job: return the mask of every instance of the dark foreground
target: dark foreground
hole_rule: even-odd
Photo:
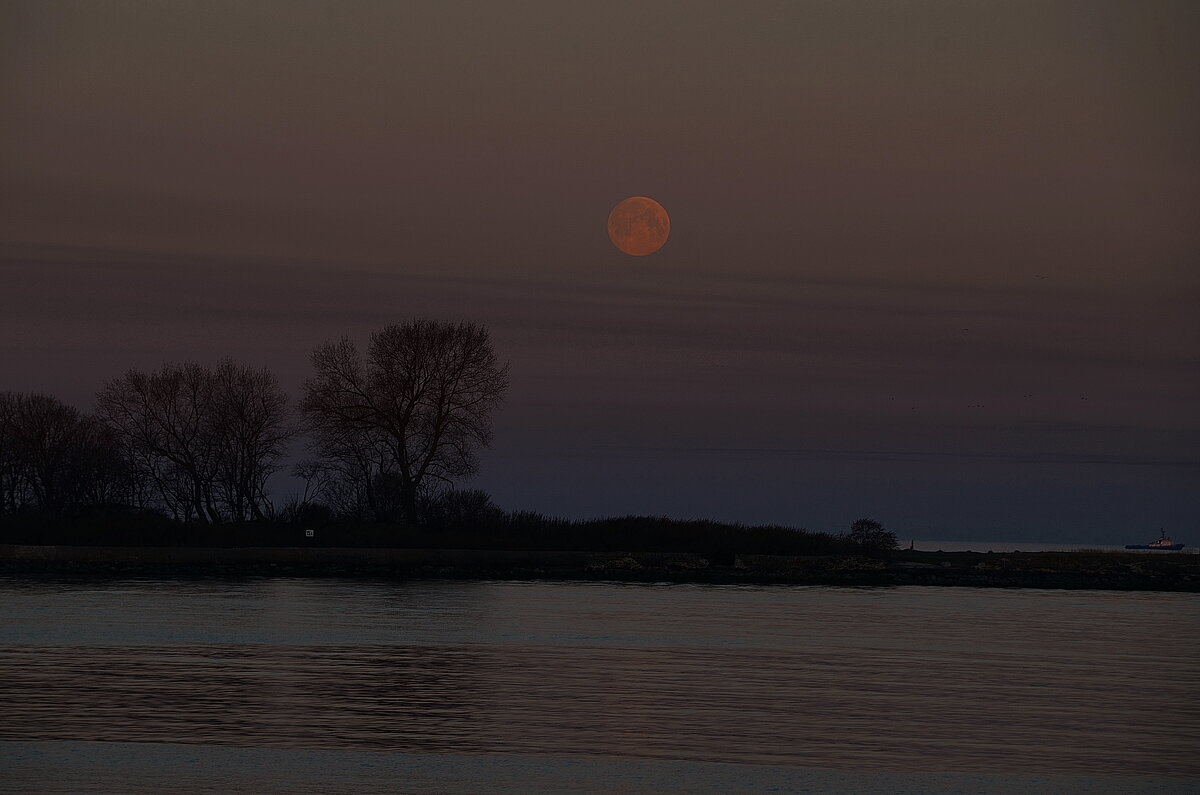
[[[839,586],[879,586],[924,585],[1024,588],[1132,590],[1200,592],[1200,555],[1093,552],[988,553],[902,551],[879,558],[846,555],[821,556],[741,555],[715,563],[697,553],[597,553],[565,551],[295,547],[253,548],[48,546],[0,545],[0,576],[40,578],[78,577],[97,578],[310,577],[425,579],[609,580],[639,582],[791,584]]]

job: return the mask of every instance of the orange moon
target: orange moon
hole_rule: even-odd
[[[670,218],[663,206],[653,199],[642,196],[634,196],[623,200],[614,207],[608,218],[607,227],[609,236],[614,246],[624,253],[635,256],[644,256],[659,250],[667,241],[670,230]]]

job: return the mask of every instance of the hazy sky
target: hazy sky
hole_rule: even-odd
[[[1200,73],[1195,60],[1200,4],[1185,2],[612,2],[241,2],[0,2],[0,389],[48,391],[86,409],[103,381],[135,366],[226,357],[272,368],[295,396],[316,343],[416,317],[485,322],[513,383],[476,484],[503,506],[576,517],[645,513],[839,529],[866,515],[904,536],[1120,543],[1153,539],[1160,524],[1192,545],[1200,539]],[[638,193],[658,199],[672,215],[671,241],[649,258],[626,257],[609,244],[604,221],[615,202]]]

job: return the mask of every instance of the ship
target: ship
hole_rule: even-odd
[[[1160,530],[1160,538],[1147,544],[1136,544],[1126,545],[1124,549],[1135,550],[1156,550],[1176,551],[1184,549],[1184,544],[1175,542],[1165,534],[1165,530]]]

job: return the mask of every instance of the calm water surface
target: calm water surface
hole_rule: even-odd
[[[1200,600],[1192,594],[933,588],[861,589],[572,583],[373,582],[279,579],[251,581],[68,583],[0,582],[0,764],[19,788],[70,791],[149,791],[169,786],[195,789],[474,791],[493,789],[608,792],[657,790],[916,791],[1195,791],[1200,782]]]

